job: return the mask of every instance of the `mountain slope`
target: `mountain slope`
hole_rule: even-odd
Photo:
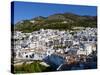
[[[24,20],[19,22],[14,25],[15,30],[17,30],[25,32],[31,32],[37,30],[41,29],[39,28],[50,29],[61,29],[59,30],[65,29],[63,30],[73,29],[71,28],[76,26],[87,27],[97,27],[97,16],[83,16],[71,13],[62,13],[64,14],[60,13],[56,13],[58,14],[49,15],[51,16],[45,17],[39,16],[29,20]]]

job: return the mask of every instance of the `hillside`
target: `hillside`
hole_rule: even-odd
[[[39,16],[29,20],[23,20],[19,22],[14,25],[14,29],[17,30],[25,32],[30,32],[38,30],[41,28],[48,29],[54,29],[65,30],[72,29],[72,27],[77,27],[75,26],[84,27],[97,27],[97,16],[81,16],[76,14],[70,13],[62,13],[64,14],[60,13],[56,13],[58,14],[54,14],[47,17]]]

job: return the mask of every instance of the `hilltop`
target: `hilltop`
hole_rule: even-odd
[[[54,29],[65,30],[72,29],[72,27],[97,27],[97,16],[89,16],[85,15],[83,16],[72,13],[56,13],[58,14],[53,14],[47,17],[40,16],[27,20],[22,20],[17,23],[14,25],[14,29],[17,30],[24,32],[30,32],[38,30],[42,28],[45,29]]]

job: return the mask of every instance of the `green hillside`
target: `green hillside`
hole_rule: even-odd
[[[19,22],[14,25],[14,29],[17,30],[24,32],[30,32],[38,30],[42,28],[47,29],[54,29],[65,30],[72,29],[72,27],[80,26],[81,27],[97,27],[97,16],[82,16],[71,13],[65,13],[61,14],[54,14],[47,17],[44,17],[40,16],[29,20],[24,20]],[[34,23],[32,22],[30,21],[34,21]]]

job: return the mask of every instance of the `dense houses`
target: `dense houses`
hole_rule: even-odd
[[[20,31],[15,31],[14,34],[14,38],[13,36],[14,41],[13,45],[14,44],[12,49],[14,50],[14,58],[18,59],[33,60],[44,60],[52,62],[55,64],[59,64],[58,66],[60,66],[64,63],[68,63],[73,61],[72,60],[75,62],[76,61],[80,61],[82,57],[85,63],[86,61],[85,59],[91,55],[92,55],[93,52],[97,52],[97,28],[91,28],[87,27],[87,28],[76,29],[76,28],[73,30],[67,30],[69,31],[61,30],[45,29],[40,29],[39,31],[35,31],[31,33],[23,33]],[[62,62],[62,60],[60,62],[60,59],[62,59],[63,59],[63,62],[63,63]],[[59,59],[59,61],[59,63],[55,61],[58,61],[58,59]],[[74,58],[74,61],[73,59],[71,58]],[[59,57],[61,58],[59,58],[57,58]],[[96,54],[95,55],[96,57]]]

